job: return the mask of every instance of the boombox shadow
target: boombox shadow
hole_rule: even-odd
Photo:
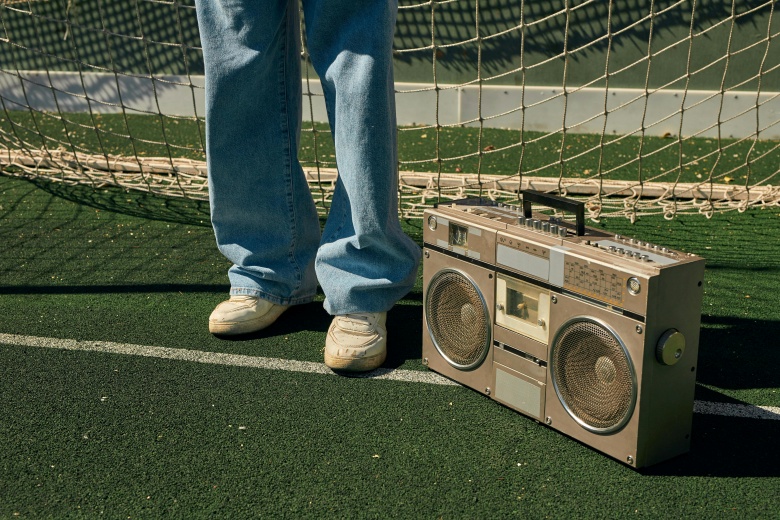
[[[699,345],[697,381],[712,387],[735,390],[762,388],[780,388],[780,372],[777,368],[780,364],[780,349],[776,348],[776,336],[780,326],[780,321],[774,320],[744,319],[728,316],[713,316],[703,315]]]
[[[691,451],[686,454],[639,471],[643,474],[671,476],[696,476],[732,478],[737,477],[780,477],[780,452],[774,444],[776,439],[780,438],[780,420],[726,416],[695,413],[693,419]],[[724,396],[715,392],[697,387],[697,400],[712,401],[724,402]],[[733,404],[744,404],[732,399]]]

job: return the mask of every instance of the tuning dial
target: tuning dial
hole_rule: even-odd
[[[680,360],[685,350],[685,336],[676,329],[669,329],[662,335],[657,344],[656,353],[656,357],[659,363],[663,365],[674,365]]]

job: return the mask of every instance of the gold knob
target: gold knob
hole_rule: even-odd
[[[670,366],[676,364],[682,356],[685,350],[685,336],[676,329],[668,329],[661,337],[658,342],[656,350],[656,357],[659,363]]]

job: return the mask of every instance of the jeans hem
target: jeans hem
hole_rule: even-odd
[[[316,293],[309,295],[292,298],[281,298],[264,292],[264,291],[255,288],[238,287],[230,289],[230,296],[248,296],[261,298],[277,305],[283,305],[287,306],[304,304],[313,302],[316,297]]]
[[[388,308],[384,307],[358,306],[349,306],[344,308],[337,311],[325,309],[327,313],[331,316],[342,316],[350,314],[375,313],[385,313],[390,312],[395,305],[393,304]]]

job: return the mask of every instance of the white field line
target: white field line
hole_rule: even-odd
[[[82,341],[66,339],[7,334],[0,333],[0,344],[5,345],[106,353],[137,356],[229,366],[266,369],[327,375],[336,375],[322,363],[194,350],[97,341]],[[701,401],[694,401],[694,413],[758,419],[780,420],[780,407]],[[381,368],[371,372],[354,376],[368,379],[389,380],[440,385],[456,385],[458,384],[431,371],[418,371]]]
[[[204,351],[109,342],[76,340],[7,334],[0,333],[0,344],[19,346],[95,352],[137,356],[220,365],[331,375],[336,374],[322,363]],[[389,369],[381,368],[368,373],[356,374],[355,377],[383,380],[391,380],[442,385],[456,385],[458,384],[433,372]]]

